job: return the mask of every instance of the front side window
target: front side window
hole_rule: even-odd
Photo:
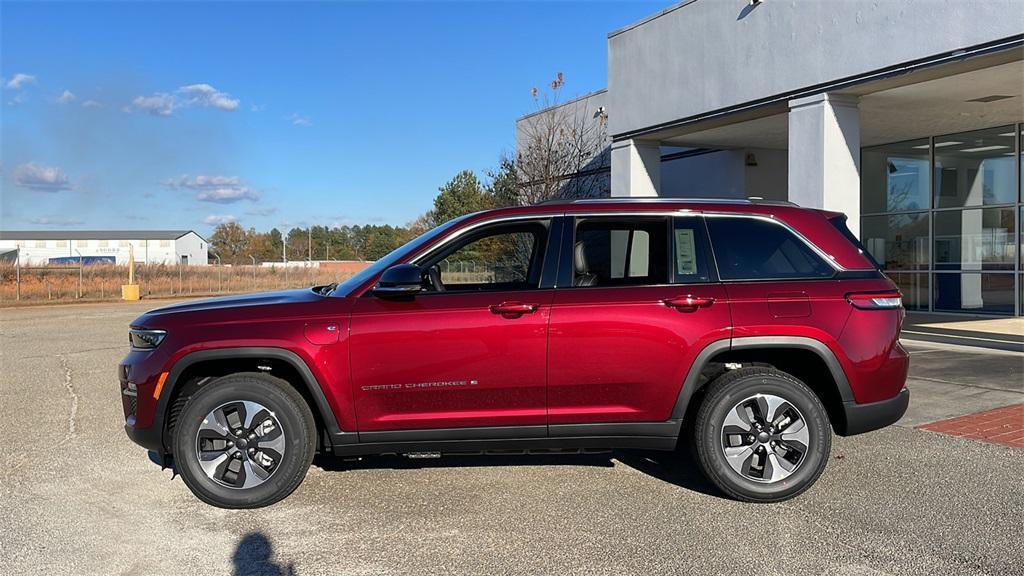
[[[444,248],[440,254],[430,257],[424,265],[428,278],[426,290],[435,292],[454,291],[513,291],[537,288],[539,284],[544,248],[547,236],[547,226],[540,222],[528,222],[493,226],[458,240],[452,245]]]
[[[668,261],[667,222],[665,218],[654,218],[627,220],[600,218],[590,218],[577,221],[573,251],[573,287],[597,287],[668,284]]]
[[[805,243],[785,227],[777,223],[753,218],[735,217],[711,217],[707,222],[720,277],[724,280],[777,280],[826,278],[834,275],[834,270]]]

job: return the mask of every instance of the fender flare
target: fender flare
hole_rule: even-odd
[[[157,404],[154,425],[159,425],[161,437],[165,435],[165,429],[169,399],[173,394],[173,390],[178,387],[181,374],[188,368],[198,363],[213,360],[250,359],[270,359],[282,361],[294,368],[303,380],[304,384],[315,402],[315,409],[323,422],[329,437],[333,443],[353,443],[356,434],[342,432],[320,384],[305,361],[292,351],[283,348],[269,347],[227,347],[191,352],[176,361],[169,371],[168,379],[169,389],[163,391]]]
[[[820,357],[830,371],[837,386],[837,391],[843,403],[855,402],[847,377],[835,355],[827,345],[820,341],[809,337],[789,336],[757,336],[717,340],[708,344],[696,357],[689,370],[678,395],[671,417],[681,421],[697,388],[698,379],[708,362],[717,354],[729,351],[765,348],[775,348],[808,350]]]

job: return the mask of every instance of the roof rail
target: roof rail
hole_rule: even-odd
[[[631,203],[702,203],[725,204],[746,204],[793,206],[798,206],[797,204],[783,200],[766,200],[762,198],[754,197],[745,199],[731,198],[714,198],[708,197],[696,198],[674,197],[608,197],[604,198],[592,198],[574,199],[554,198],[538,202],[534,205],[573,204]]]

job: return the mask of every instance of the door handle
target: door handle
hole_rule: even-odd
[[[681,312],[693,312],[701,308],[706,308],[711,306],[715,302],[714,298],[697,297],[689,295],[662,300],[662,303]]]
[[[490,311],[495,314],[510,315],[518,315],[532,313],[538,309],[539,305],[510,301],[508,302],[503,302],[499,304],[490,306]]]

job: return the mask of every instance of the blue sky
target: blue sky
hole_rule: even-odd
[[[309,224],[406,223],[430,208],[438,187],[463,168],[483,173],[513,148],[515,118],[535,109],[530,87],[545,85],[559,70],[565,74],[567,97],[606,87],[606,33],[664,8],[669,2],[463,2],[161,3],[139,2],[97,3],[4,2],[0,3],[0,132],[0,227],[5,229],[90,228],[191,228],[207,234],[216,222],[230,218],[261,230]]]

